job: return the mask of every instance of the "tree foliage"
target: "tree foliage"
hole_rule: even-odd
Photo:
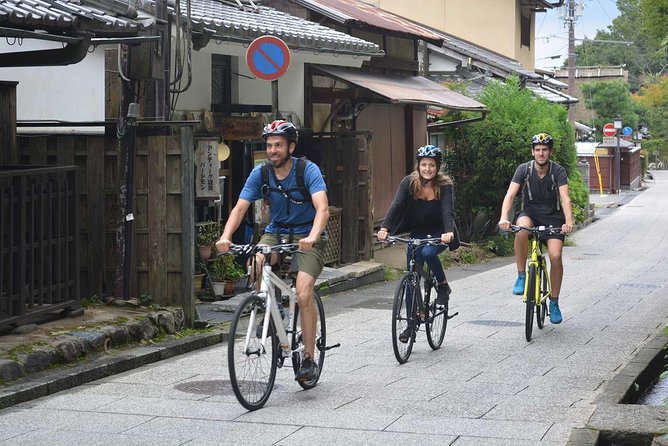
[[[629,71],[629,80],[633,91],[637,90],[643,82],[645,76],[649,74],[660,73],[668,63],[668,53],[664,50],[658,49],[657,43],[662,30],[665,38],[666,27],[660,28],[668,19],[665,9],[666,0],[617,0],[617,7],[620,12],[619,16],[613,20],[607,30],[598,30],[593,40],[608,41],[627,41],[633,44],[597,42],[590,40],[586,40],[581,44],[576,46],[576,62],[577,66],[625,65]],[[652,21],[647,21],[648,15],[652,15]]]
[[[446,161],[449,171],[455,182],[458,221],[464,240],[493,232],[500,215],[502,201],[514,172],[518,165],[531,159],[530,143],[532,135],[542,132],[550,133],[555,140],[553,160],[564,166],[567,170],[576,221],[583,221],[588,202],[588,190],[578,169],[574,141],[574,129],[567,119],[567,110],[561,106],[552,104],[541,98],[537,98],[528,90],[520,88],[518,78],[512,78],[505,83],[490,82],[478,98],[489,110],[488,118],[476,123],[452,127],[446,129]],[[448,114],[450,121],[460,117]]]
[[[652,135],[651,139],[643,141],[643,146],[648,152],[650,156],[650,162],[662,161],[664,165],[668,165],[668,76],[657,76],[648,81],[646,85],[641,88],[637,95],[633,95],[633,100],[644,108],[644,121],[648,126]]]
[[[668,48],[668,3],[664,0],[641,0],[640,3],[642,14],[643,23],[649,36],[652,40],[652,43],[656,45],[660,50],[665,52]]]
[[[584,97],[584,102],[586,107],[595,111],[596,115],[594,122],[595,127],[600,131],[605,123],[612,122],[616,116],[621,117],[624,125],[636,128],[639,120],[638,109],[631,98],[628,83],[621,81],[606,81],[604,82],[588,82],[581,85],[581,90]],[[601,137],[601,132],[596,136]]]

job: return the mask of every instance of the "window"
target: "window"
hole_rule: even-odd
[[[215,112],[223,112],[229,109],[231,102],[231,60],[229,56],[213,54],[211,67],[211,110]]]
[[[521,15],[521,46],[524,47],[530,48],[531,44],[531,17],[525,16],[523,12]]]

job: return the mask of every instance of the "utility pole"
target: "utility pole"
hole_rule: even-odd
[[[568,0],[567,13],[564,17],[565,23],[569,30],[568,39],[568,92],[569,96],[574,97],[576,96],[575,87],[575,60],[576,56],[575,51],[575,25],[578,15],[576,15],[576,0]],[[568,111],[568,121],[575,122],[575,109],[574,104],[570,104]]]

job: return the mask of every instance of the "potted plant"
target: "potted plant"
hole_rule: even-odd
[[[237,264],[233,255],[219,255],[212,259],[207,265],[213,288],[215,294],[226,297],[234,295],[234,281],[245,277],[246,273],[244,269]]]
[[[207,222],[198,224],[197,229],[197,241],[200,257],[204,260],[208,260],[211,256],[215,242],[217,241],[220,235],[220,227],[218,222],[208,221]]]

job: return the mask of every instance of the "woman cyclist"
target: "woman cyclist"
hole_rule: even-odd
[[[385,240],[388,235],[409,231],[411,238],[440,238],[443,243],[448,244],[454,241],[455,235],[453,183],[449,177],[440,171],[443,157],[443,153],[441,149],[432,145],[427,145],[418,149],[416,156],[417,163],[414,171],[402,180],[377,236],[380,241]],[[447,248],[442,245],[433,246],[427,245],[419,249],[416,255],[416,260],[421,266],[426,262],[438,282],[436,304],[443,305],[447,304],[451,291],[438,255]],[[404,343],[408,341],[412,328],[410,327],[400,335],[399,340]]]

